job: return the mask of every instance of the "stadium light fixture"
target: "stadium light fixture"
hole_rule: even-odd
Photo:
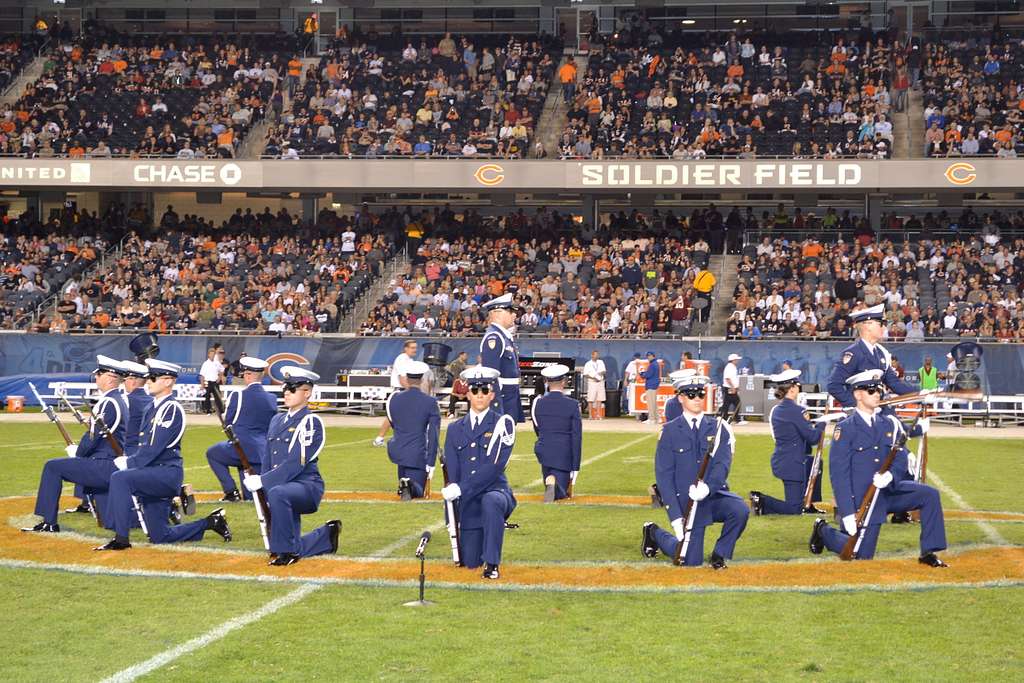
[[[742,19],[738,18],[733,20],[734,25],[735,24],[745,24],[749,21],[746,19]]]
[[[323,5],[323,0],[310,0],[310,4],[313,5]]]
[[[684,19],[680,21],[682,25],[694,25],[697,21],[693,19]]]

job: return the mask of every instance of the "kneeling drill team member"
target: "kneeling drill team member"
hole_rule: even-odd
[[[659,548],[669,557],[674,557],[677,541],[683,538],[686,521],[684,515],[687,498],[692,499],[697,507],[689,545],[683,562],[686,566],[702,565],[705,527],[716,522],[723,522],[722,532],[711,555],[711,568],[723,569],[747,523],[749,510],[744,500],[729,491],[727,481],[735,444],[733,432],[727,421],[703,414],[706,378],[695,374],[679,378],[674,387],[682,402],[683,414],[663,426],[655,457],[656,480],[674,533],[665,532],[652,522],[644,523],[642,548],[643,556],[654,558]],[[710,446],[712,456],[704,478],[697,482],[697,475],[705,453]]]
[[[871,559],[874,555],[879,532],[887,513],[919,510],[921,525],[919,562],[934,567],[947,566],[935,553],[947,547],[939,492],[932,487],[906,479],[906,449],[902,449],[903,458],[895,458],[891,470],[881,473],[877,472],[904,428],[896,416],[882,414],[878,407],[884,385],[884,375],[882,370],[869,370],[853,376],[847,380],[856,401],[855,413],[837,424],[829,456],[830,477],[842,526],[842,532],[833,528],[820,518],[815,521],[809,545],[812,553],[819,554],[826,548],[836,553],[841,552],[849,537],[857,532],[856,513],[871,483],[879,490],[879,496],[868,521],[864,536],[856,553],[856,559]],[[925,418],[918,421],[918,425],[926,434],[929,422]]]
[[[404,500],[424,497],[427,478],[432,479],[436,461],[440,428],[440,413],[437,400],[420,390],[421,379],[430,370],[426,363],[419,361],[410,361],[407,366],[406,376],[409,380],[409,388],[391,394],[386,403],[386,412],[394,433],[388,443],[387,450],[389,459],[398,466],[398,495]]]
[[[581,463],[582,431],[582,421],[579,403],[563,393],[565,379],[570,370],[567,366],[559,364],[543,368],[541,374],[546,383],[546,392],[535,400],[531,408],[531,417],[537,438],[534,451],[542,470],[542,478],[545,484],[545,502],[567,498],[570,484],[575,482]]]
[[[267,432],[270,422],[277,412],[276,397],[265,390],[261,382],[268,364],[264,359],[246,356],[239,359],[245,390],[230,393],[226,401],[224,418],[225,423],[232,426],[246,456],[255,471],[259,472],[267,444]],[[209,465],[220,482],[224,495],[220,500],[225,503],[252,499],[247,489],[240,493],[229,468],[241,468],[240,458],[231,443],[225,440],[215,444],[207,450],[206,455]]]
[[[286,366],[281,370],[285,379],[283,394],[286,412],[277,414],[270,423],[267,450],[260,475],[247,475],[242,482],[252,492],[265,488],[271,515],[270,538],[271,565],[282,566],[297,563],[300,558],[337,552],[341,524],[340,520],[332,520],[305,535],[301,535],[301,515],[316,512],[324,492],[324,484],[318,469],[317,460],[325,442],[325,429],[321,418],[308,410],[308,402],[319,375],[295,366]]]
[[[125,370],[119,361],[100,355],[94,375],[97,388],[102,395],[93,408],[90,426],[78,444],[71,444],[66,447],[67,457],[51,459],[45,463],[40,481],[34,513],[42,517],[42,522],[23,531],[48,532],[58,532],[57,513],[63,481],[74,482],[83,488],[82,496],[86,496],[85,489],[101,492],[107,492],[111,476],[116,470],[114,463],[115,454],[112,447],[104,435],[96,418],[100,416],[119,444],[124,442],[128,409],[120,387]],[[97,502],[101,520],[107,511]]]
[[[153,402],[153,398],[146,389],[150,378],[149,368],[144,364],[129,360],[124,360],[121,364],[125,372],[125,379],[122,386],[128,408],[125,439],[123,443],[123,449],[126,455],[132,455],[140,444],[140,440],[144,433],[142,421],[145,414]]]
[[[813,423],[807,419],[803,408],[796,403],[800,388],[799,378],[802,371],[795,369],[790,369],[769,377],[776,386],[775,395],[782,400],[772,408],[769,415],[769,422],[775,446],[771,459],[772,474],[783,481],[785,500],[780,500],[756,491],[750,491],[751,506],[755,515],[779,514],[796,515],[804,512],[803,501],[812,466],[811,450],[817,445],[826,426],[825,422]],[[820,476],[811,499],[820,501]],[[807,512],[821,512],[812,506]]]
[[[221,509],[216,510],[204,519],[172,527],[167,524],[172,498],[179,494],[183,478],[183,470],[180,444],[185,428],[184,410],[173,396],[173,389],[181,369],[176,364],[148,358],[146,362],[153,380],[150,392],[154,400],[142,418],[140,443],[132,454],[114,458],[114,464],[118,470],[110,478],[108,509],[113,519],[115,538],[95,550],[123,550],[131,547],[129,535],[133,520],[137,519],[134,502],[139,501],[150,542],[165,543],[201,540],[207,530],[212,530],[227,541],[231,540],[231,533]]]
[[[450,483],[441,490],[445,500],[459,500],[460,534],[463,564],[471,569],[486,563],[483,578],[499,579],[499,568],[506,521],[516,507],[516,501],[504,473],[515,442],[515,424],[512,418],[491,409],[491,399],[498,376],[497,370],[481,366],[466,368],[461,376],[470,386],[470,409],[467,415],[449,424],[445,442],[444,457]]]
[[[481,365],[498,371],[500,391],[495,398],[495,407],[501,412],[510,416],[517,423],[524,421],[520,395],[520,379],[519,358],[514,339],[514,332],[517,307],[513,300],[513,295],[509,293],[490,300],[481,306],[487,313],[488,326],[480,345]]]

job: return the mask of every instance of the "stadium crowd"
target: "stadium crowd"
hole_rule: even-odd
[[[374,45],[359,36],[341,39],[322,57],[318,67],[309,69],[300,87],[297,71],[289,76],[290,105],[269,133],[264,155],[292,159],[313,155],[353,157],[525,157],[541,113],[556,65],[551,54],[561,54],[558,45],[547,39],[511,37],[505,42],[484,36],[453,36],[447,33],[438,40],[407,41],[404,45],[385,39],[374,39]]]
[[[634,216],[615,216],[598,231],[566,221],[556,212],[541,210],[529,218],[522,212],[499,218],[485,227],[470,218],[457,230],[446,230],[444,217],[436,221],[443,228],[415,246],[415,257],[407,273],[389,283],[389,290],[359,329],[364,336],[414,334],[463,335],[480,333],[486,325],[480,303],[512,291],[523,307],[516,325],[521,332],[552,335],[621,336],[681,335],[705,329],[714,277],[706,270],[711,247],[702,237],[684,238],[685,221],[662,221],[656,230],[639,228],[647,222]]]
[[[0,39],[0,93],[4,92],[7,88],[11,86],[18,77],[23,69],[31,62],[34,57],[37,42],[32,36],[7,36]]]
[[[568,122],[559,141],[561,158],[676,158],[779,156],[801,158],[889,158],[893,140],[892,110],[903,108],[907,86],[907,46],[882,36],[832,38],[830,34],[734,34],[712,40],[705,36],[660,33],[655,27],[641,27],[615,35],[599,54],[592,55],[578,88],[562,73],[563,95],[569,104]]]
[[[158,155],[189,159],[199,157],[233,157],[245,133],[264,116],[277,83],[286,73],[291,39],[282,37],[219,39],[189,36],[178,42],[119,35],[96,25],[75,40],[60,41],[48,52],[41,77],[27,87],[16,102],[0,107],[0,152],[35,157],[63,156],[101,158],[116,155]]]
[[[1021,128],[1024,123],[1024,100],[1021,83],[1024,78],[1020,40],[1001,42],[960,36],[928,44],[922,75],[925,127],[924,151],[926,156],[994,156],[998,158],[1017,158],[1019,151],[1023,153]]]
[[[851,311],[864,306],[885,305],[889,339],[913,341],[962,337],[980,337],[1002,341],[1024,341],[1024,239],[1003,239],[1005,229],[1024,229],[1024,213],[979,215],[967,209],[956,219],[944,214],[902,220],[894,215],[884,217],[882,238],[862,220],[830,211],[821,220],[813,217],[799,226],[811,237],[795,240],[765,235],[759,243],[746,246],[737,269],[739,280],[734,292],[735,309],[727,325],[726,336],[747,339],[778,336],[824,339],[852,337]],[[888,231],[917,235],[914,242],[884,238]],[[942,238],[934,236],[940,232],[954,236]]]

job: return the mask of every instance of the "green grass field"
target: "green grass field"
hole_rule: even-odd
[[[638,592],[533,590],[475,590],[482,582],[467,574],[468,588],[427,589],[436,606],[416,611],[399,605],[415,597],[414,589],[325,584],[276,611],[156,668],[143,679],[286,680],[448,679],[497,680],[589,678],[599,680],[663,679],[673,672],[691,678],[731,677],[817,680],[1022,679],[1024,667],[1019,648],[1024,587],[947,588],[907,591]],[[127,669],[301,589],[303,585],[194,578],[112,576],[6,566],[0,572],[10,609],[0,632],[12,646],[0,667],[10,681],[99,679]],[[532,562],[572,568],[572,563],[650,565],[639,553],[640,529],[645,519],[667,524],[663,511],[621,505],[546,505],[524,502],[512,517],[521,527],[506,534],[505,564]],[[944,484],[944,508],[1024,513],[1015,485],[1024,476],[1024,441],[936,437],[930,445],[929,472]],[[304,518],[304,529],[336,516],[344,521],[340,554],[351,557],[410,557],[419,532],[442,521],[437,499],[427,503],[325,502],[316,514]],[[652,479],[656,433],[587,433],[577,494],[644,495]],[[331,428],[320,468],[331,491],[394,491],[397,481],[383,449],[370,447],[374,428]],[[60,453],[56,431],[48,424],[5,424],[0,431],[0,496],[34,495],[43,461]],[[762,561],[806,561],[810,518],[752,518],[736,550],[735,566]],[[782,485],[769,475],[770,437],[740,435],[729,485],[741,495],[754,488],[779,496]],[[987,545],[1024,545],[1024,522],[947,519],[950,563],[960,550]],[[203,454],[220,435],[214,427],[192,427],[185,439],[186,479],[202,492],[218,488]],[[516,492],[541,493],[531,430],[522,429],[508,473]],[[229,546],[209,536],[203,545],[256,552],[262,549],[251,505],[232,504],[227,513],[236,539]],[[916,557],[917,526],[885,526],[878,546],[881,557]],[[61,527],[104,539],[89,517],[62,515]],[[428,548],[428,557],[441,562],[449,555],[442,532]],[[20,525],[29,520],[10,518],[4,524]],[[202,574],[201,555],[192,570]]]

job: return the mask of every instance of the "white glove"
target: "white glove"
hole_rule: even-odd
[[[67,457],[75,458],[77,455],[77,444],[72,443],[67,445],[65,450]]]
[[[684,533],[684,522],[682,517],[675,519],[671,521],[672,528],[677,540],[682,540]]]
[[[384,445],[385,441],[383,436],[378,436],[373,439],[372,445],[376,447],[380,447]]]
[[[851,536],[855,534],[857,530],[856,517],[853,513],[842,518],[842,524],[843,528],[847,534]]]
[[[434,474],[435,467],[431,466],[426,466],[426,468],[427,478],[432,481]]]
[[[876,472],[873,476],[873,484],[878,489],[883,489],[889,486],[893,480],[893,474],[889,471],[882,473]]]
[[[926,417],[919,419],[917,423],[921,430],[922,435],[928,433],[930,426],[930,418]]]
[[[705,499],[711,491],[704,481],[700,480],[697,484],[689,486],[689,497],[694,501],[699,502]]]
[[[113,463],[117,469],[123,471],[127,469],[127,456],[121,456],[114,458]]]
[[[254,492],[262,488],[262,480],[260,475],[251,474],[245,476],[243,479],[243,484],[250,492]]]
[[[575,485],[575,482],[579,473],[578,469],[575,471],[571,471],[570,474],[570,482]]]
[[[461,496],[461,489],[457,483],[452,483],[443,487],[441,493],[444,500],[449,501],[455,500]]]

